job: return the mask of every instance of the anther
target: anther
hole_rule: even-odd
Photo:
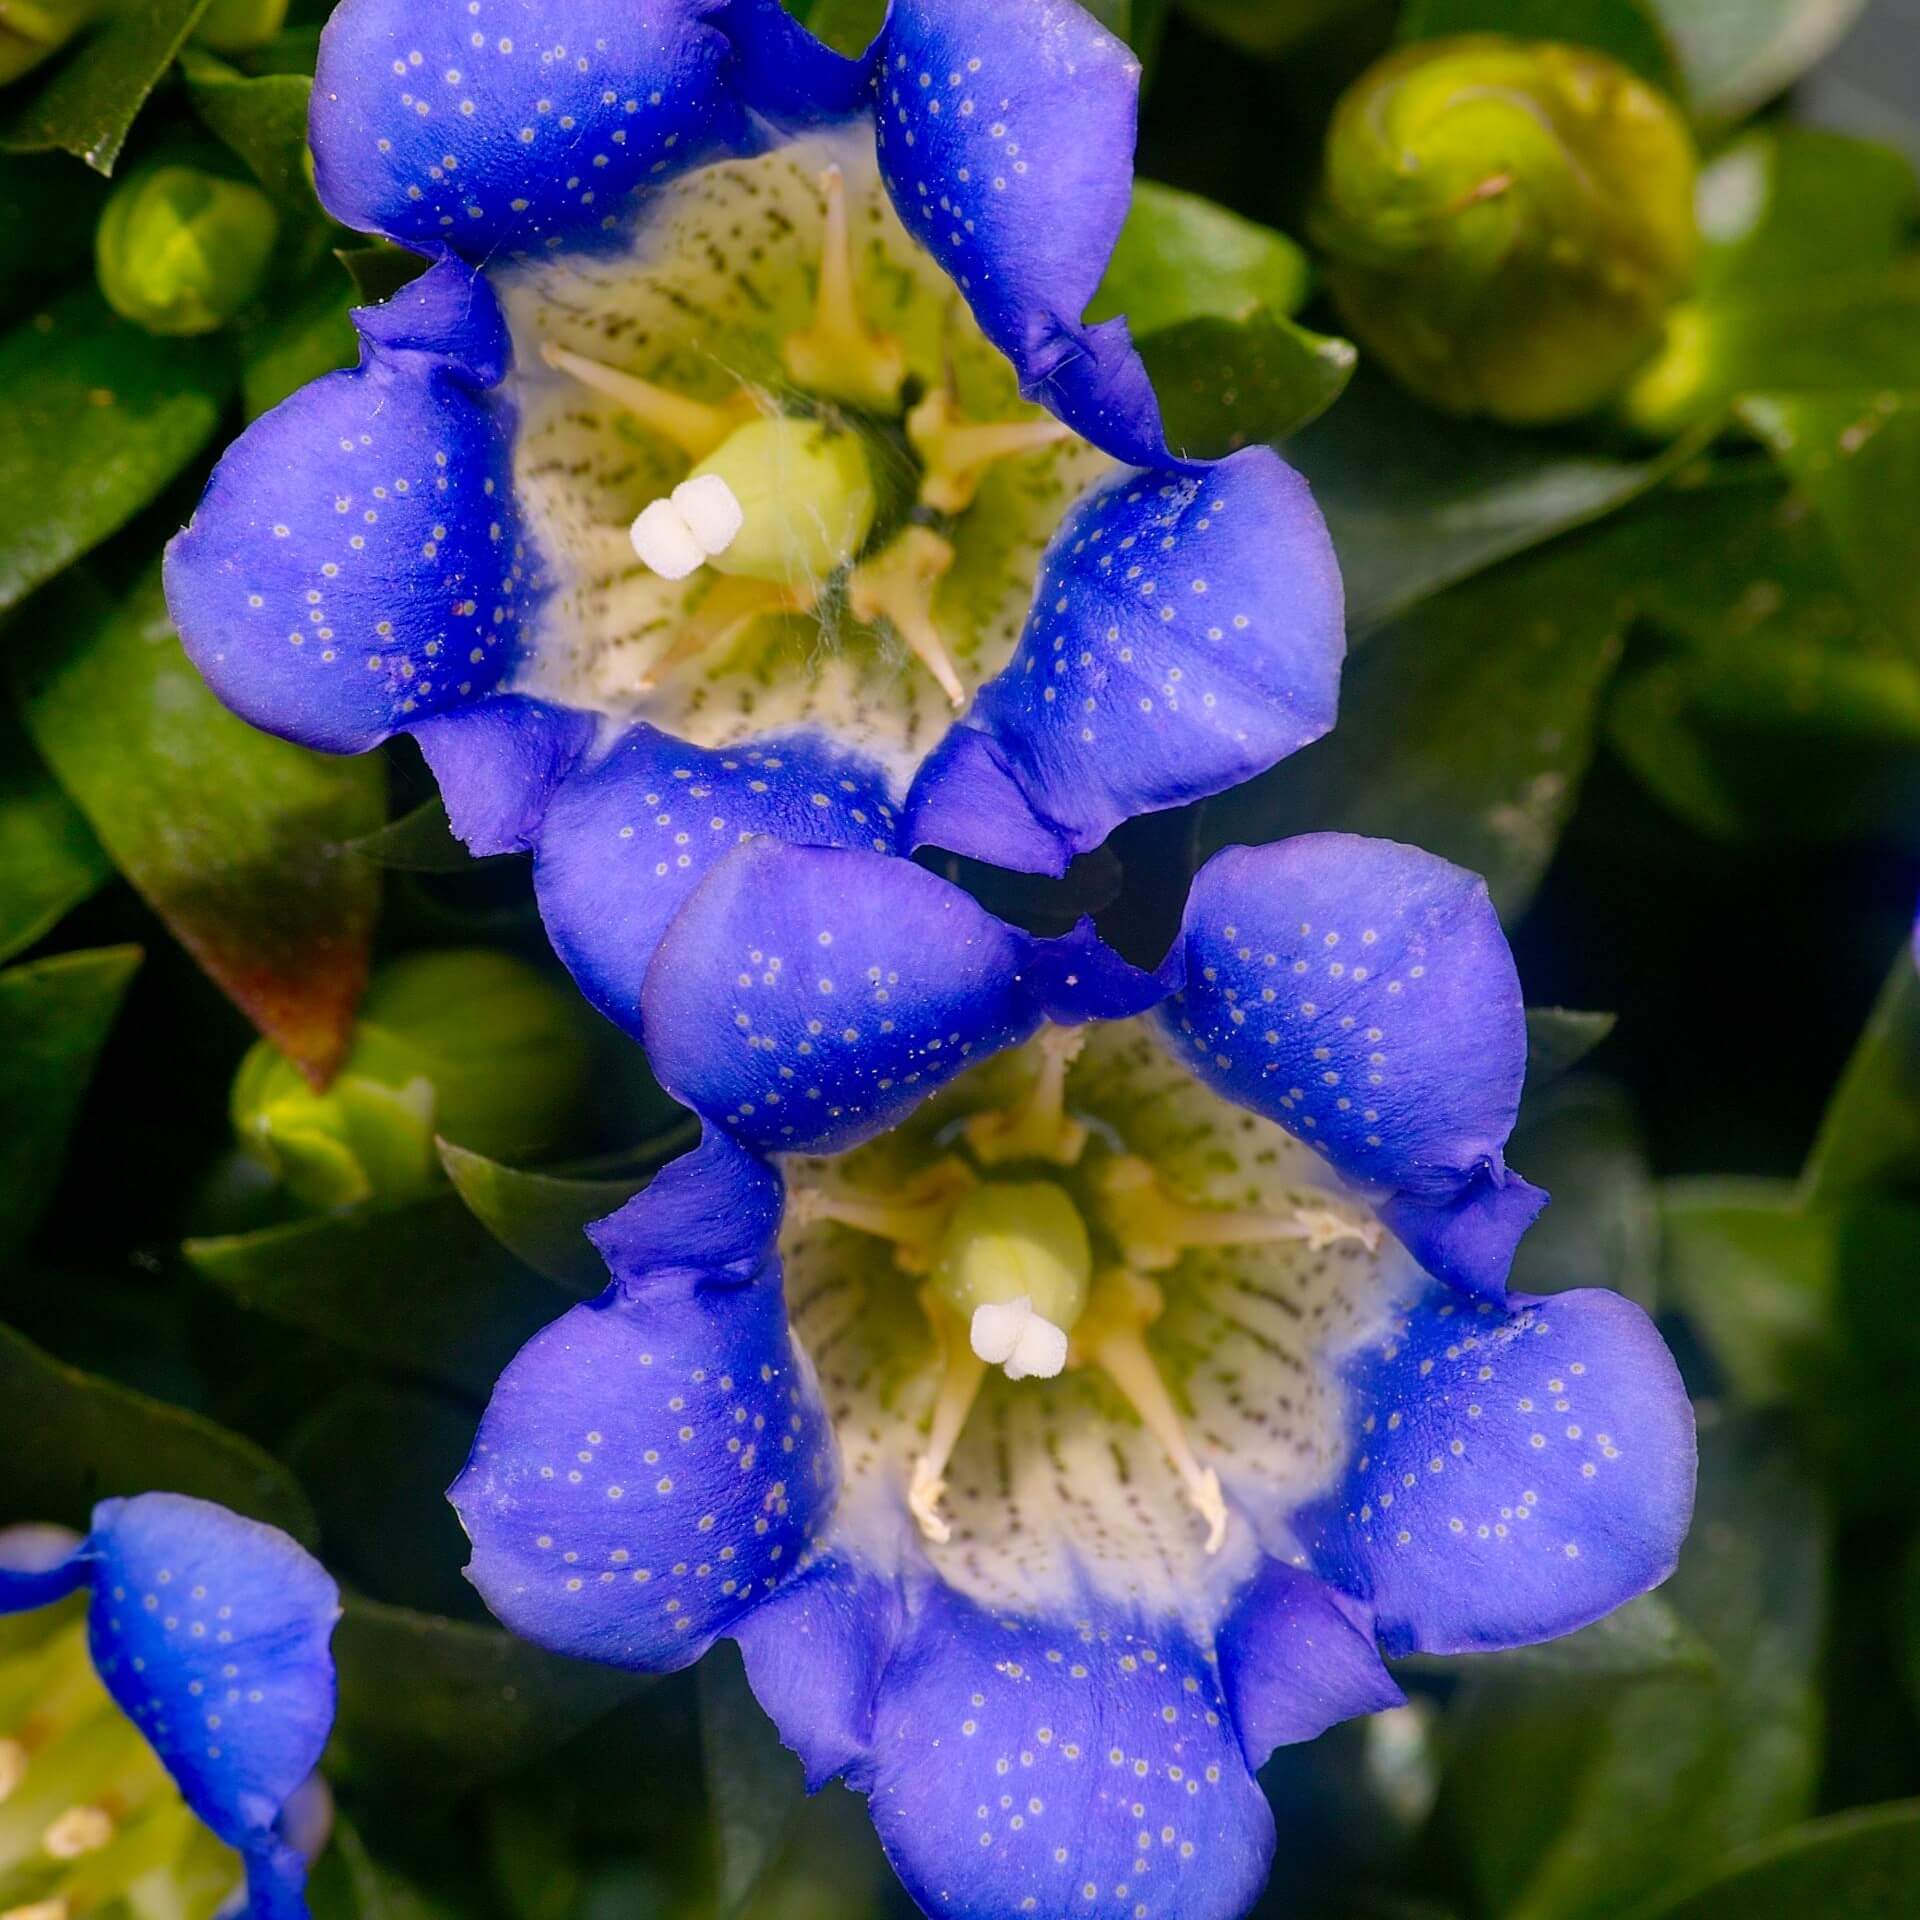
[[[22,1741],[11,1737],[0,1737],[0,1803],[4,1803],[19,1787],[27,1775],[29,1758],[28,1749]]]
[[[951,1312],[930,1289],[922,1289],[922,1301],[941,1343],[943,1371],[925,1449],[914,1462],[908,1489],[908,1505],[924,1537],[934,1544],[945,1544],[951,1539],[951,1525],[938,1511],[947,1488],[944,1474],[985,1376],[986,1364],[972,1349]]]
[[[852,246],[844,176],[837,164],[822,172],[819,182],[824,198],[824,224],[814,324],[783,342],[783,359],[790,375],[800,387],[882,413],[893,413],[907,376],[906,358],[898,340],[867,327],[861,315],[853,274]]]
[[[760,410],[752,395],[743,388],[724,404],[716,406],[680,395],[621,369],[615,368],[549,342],[540,349],[545,363],[620,404],[628,413],[682,450],[692,461],[703,459]]]
[[[953,545],[927,528],[909,527],[880,552],[853,571],[848,580],[848,605],[855,618],[870,625],[883,619],[932,674],[956,711],[965,705],[967,695],[932,613],[935,589],[956,559]]]
[[[999,461],[1031,453],[1073,437],[1071,428],[1049,417],[1020,421],[980,423],[966,420],[945,388],[934,388],[907,414],[906,434],[923,467],[919,502],[941,513],[959,514],[972,505],[987,470]]]
[[[1065,1094],[1069,1070],[1085,1044],[1088,1028],[1048,1026],[1037,1035],[1030,1049],[1039,1060],[1035,1080],[1023,1099],[1014,1108],[977,1114],[967,1121],[966,1139],[977,1158],[987,1165],[1037,1157],[1068,1167],[1079,1162],[1088,1135],[1085,1126],[1065,1113]]]
[[[1101,1218],[1134,1267],[1154,1272],[1170,1268],[1190,1248],[1295,1242],[1318,1252],[1342,1241],[1353,1240],[1371,1252],[1378,1248],[1381,1230],[1376,1221],[1355,1219],[1332,1205],[1300,1207],[1283,1214],[1243,1208],[1211,1208],[1183,1202],[1167,1192],[1154,1168],[1137,1156],[1122,1155],[1107,1162],[1100,1172]]]
[[[12,1907],[0,1912],[0,1920],[69,1920],[70,1910],[69,1904],[65,1899],[51,1898]]]
[[[111,1814],[99,1806],[81,1805],[68,1808],[47,1827],[42,1837],[42,1848],[49,1857],[63,1861],[77,1859],[105,1848],[115,1838],[116,1824]]]

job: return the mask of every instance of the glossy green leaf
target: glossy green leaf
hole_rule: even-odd
[[[112,866],[83,818],[44,768],[8,706],[0,703],[0,962],[34,943],[110,877]]]
[[[1741,416],[1760,434],[1817,511],[1845,574],[1862,600],[1920,660],[1920,571],[1913,565],[1913,529],[1920,516],[1920,391],[1881,390],[1755,395],[1742,403]],[[1919,302],[1911,317],[1920,328]]]
[[[1468,33],[1497,32],[1519,38],[1552,40],[1599,49],[1671,96],[1683,97],[1685,82],[1672,44],[1652,0],[1412,0],[1401,16],[1398,36],[1405,41]]]
[[[1696,1178],[1667,1182],[1660,1194],[1662,1285],[1667,1301],[1687,1317],[1742,1404],[1761,1407],[1791,1402],[1809,1389],[1821,1348],[1830,1332],[1840,1250],[1838,1224],[1831,1216],[1807,1210],[1794,1183],[1752,1179]]]
[[[308,1880],[307,1904],[312,1920],[461,1920],[458,1911],[422,1892],[420,1888],[371,1855],[355,1827],[336,1810],[326,1844]]]
[[[332,1767],[369,1793],[398,1793],[408,1805],[454,1797],[536,1759],[651,1684],[647,1677],[550,1654],[493,1626],[464,1623],[350,1595],[333,1643],[339,1674],[339,1712],[329,1758]]]
[[[1544,1092],[1603,1042],[1617,1025],[1617,1014],[1552,1007],[1529,1007],[1526,1011],[1528,1046],[1525,1096],[1532,1097]]]
[[[1707,1645],[1659,1593],[1639,1595],[1600,1620],[1562,1638],[1501,1653],[1498,1661],[1505,1681],[1528,1674],[1559,1681],[1674,1678],[1680,1670],[1713,1673],[1716,1663]],[[1472,1680],[1486,1656],[1476,1654],[1459,1656],[1416,1656],[1395,1663],[1396,1673],[1425,1673]]]
[[[1345,670],[1340,724],[1330,735],[1207,808],[1201,830],[1205,849],[1313,830],[1340,830],[1413,842],[1486,876],[1503,918],[1518,917],[1544,872],[1576,797],[1591,754],[1602,691],[1618,659],[1630,606],[1616,579],[1576,540],[1518,560],[1427,600],[1361,645]]]
[[[437,796],[426,800],[375,831],[351,843],[350,853],[377,865],[407,872],[439,873],[469,870],[476,864],[474,856],[454,837],[442,802]]]
[[[73,278],[91,261],[93,229],[108,189],[100,178],[61,155],[0,155],[0,320],[11,320],[54,287]]]
[[[1655,484],[1691,455],[1693,443],[1681,443],[1642,461],[1594,451],[1589,437],[1514,430],[1439,417],[1384,380],[1363,371],[1333,408],[1290,442],[1287,456],[1305,473],[1331,529],[1347,583],[1349,623],[1355,631],[1372,627],[1441,589],[1574,526],[1610,514]]]
[[[325,260],[291,296],[275,303],[242,339],[242,400],[248,419],[256,418],[311,381],[329,372],[356,364],[360,343],[348,317],[353,292],[333,260]]]
[[[1443,1810],[1465,1848],[1486,1910],[1510,1920],[1615,1920],[1670,1890],[1677,1878],[1800,1819],[1811,1799],[1818,1748],[1816,1670],[1825,1614],[1825,1529],[1817,1501],[1787,1447],[1761,1427],[1723,1422],[1703,1428],[1700,1496],[1695,1522],[1677,1573],[1660,1594],[1713,1658],[1633,1685],[1511,1671],[1497,1661],[1466,1686],[1453,1717]]]
[[[49,1521],[84,1529],[93,1504],[102,1498],[158,1489],[207,1498],[279,1527],[309,1543],[316,1537],[313,1517],[303,1494],[284,1468],[250,1442],[191,1413],[63,1365],[9,1329],[0,1326],[0,1455],[7,1463],[0,1489],[0,1522]]]
[[[212,437],[232,376],[219,347],[204,340],[160,339],[115,316],[90,286],[70,293],[0,337],[0,610],[12,605],[117,529],[149,502]]]
[[[778,1733],[752,1694],[738,1652],[730,1646],[716,1649],[703,1660],[698,1672],[702,1754],[719,1858],[717,1920],[734,1920],[747,1905],[781,1847],[805,1797],[804,1773],[798,1758],[782,1746]]]
[[[389,1366],[483,1393],[521,1344],[580,1296],[536,1276],[509,1256],[468,1213],[458,1196],[447,1194],[402,1207],[356,1209],[240,1234],[188,1240],[182,1251],[200,1274],[241,1306],[325,1337]]]
[[[1816,1920],[1908,1920],[1920,1907],[1920,1801],[1907,1801],[1833,1815],[1799,1826],[1760,1846],[1742,1850],[1723,1861],[1706,1881],[1649,1907],[1643,1920],[1756,1920],[1756,1916],[1804,1916]]]
[[[1160,401],[1168,445],[1187,458],[1219,458],[1248,444],[1285,440],[1321,416],[1343,393],[1357,365],[1357,350],[1343,338],[1315,333],[1280,315],[1262,312],[1243,320],[1198,317],[1151,334],[1138,343]]]
[[[102,174],[111,174],[129,131],[148,97],[184,45],[209,0],[141,0],[139,4],[109,11],[73,54],[52,70],[0,131],[0,146],[13,151],[59,150],[77,157]]]
[[[677,1129],[645,1153],[624,1157],[617,1170],[577,1175],[517,1170],[445,1140],[440,1143],[440,1158],[460,1198],[489,1233],[522,1262],[556,1284],[583,1295],[599,1291],[607,1282],[606,1266],[585,1235],[585,1226],[618,1210],[642,1188],[660,1164],[693,1141],[691,1127]]]
[[[371,830],[385,814],[385,776],[378,759],[322,756],[260,733],[223,708],[186,658],[166,616],[156,568],[123,606],[104,601],[98,590],[67,583],[35,632],[22,670],[27,725],[38,747],[119,867],[210,975],[277,1046],[314,1076],[323,1077],[343,1056],[365,975],[380,882],[373,867],[338,855],[341,843]]]
[[[275,199],[290,209],[314,215],[320,213],[309,178],[307,132],[311,80],[305,75],[279,73],[251,76],[198,49],[189,49],[181,63],[193,110],[212,133],[243,161]]]
[[[24,1243],[52,1194],[93,1070],[142,956],[137,947],[117,947],[55,956],[0,971],[0,1260],[9,1257]]]
[[[1920,1192],[1920,983],[1912,955],[1903,945],[1866,1027],[1830,1099],[1803,1175],[1803,1197],[1809,1205],[1833,1208],[1877,1192]]]
[[[1784,89],[1828,52],[1861,12],[1866,0],[1654,0],[1655,8],[1674,44],[1695,110],[1705,118],[1736,120]]]
[[[335,256],[347,273],[354,286],[357,305],[373,305],[383,303],[427,269],[428,262],[424,258],[389,243],[376,241],[362,246],[335,249]]]

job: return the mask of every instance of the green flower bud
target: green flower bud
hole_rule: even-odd
[[[1376,64],[1343,96],[1330,127],[1319,237],[1332,258],[1326,276],[1348,326],[1415,394],[1444,409],[1528,424],[1575,417],[1605,400],[1659,341],[1663,314],[1685,286],[1695,257],[1694,152],[1684,121],[1671,103],[1610,57],[1578,46],[1474,35],[1411,43]]]
[[[28,73],[59,50],[102,11],[104,0],[0,0],[0,85],[6,85]]]
[[[154,334],[190,335],[217,331],[254,298],[263,281],[278,231],[278,216],[268,196],[256,186],[189,166],[167,163],[130,176],[110,193],[95,233],[95,260],[100,289],[116,312]]]
[[[484,949],[409,955],[380,968],[366,996],[345,1066],[324,1092],[317,1092],[268,1041],[257,1043],[242,1062],[231,1092],[232,1120],[241,1142],[268,1165],[298,1200],[314,1208],[413,1198],[432,1190],[441,1178],[436,1135],[496,1159],[535,1158],[573,1142],[592,1066],[594,1023],[577,997],[514,958]]]
[[[982,1306],[1002,1306],[1025,1297],[1037,1313],[1065,1332],[1075,1326],[1086,1306],[1092,1263],[1088,1232],[1071,1199],[1057,1183],[987,1181],[969,1190],[956,1204],[935,1257],[932,1280],[936,1292],[966,1321]]]
[[[261,47],[273,39],[285,23],[289,0],[213,0],[200,19],[192,37],[195,42],[223,52],[244,51]]]
[[[864,446],[856,433],[813,420],[772,416],[747,423],[690,471],[690,482],[711,475],[724,480],[738,502],[742,518],[738,534],[708,562],[721,573],[797,587],[828,577],[861,551],[877,512],[877,495]]]

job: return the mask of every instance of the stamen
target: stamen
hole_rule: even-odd
[[[725,478],[706,472],[679,483],[669,496],[654,500],[633,520],[630,535],[636,554],[655,572],[674,582],[689,576],[704,562],[727,551],[744,526],[744,510]]]
[[[791,1215],[799,1222],[829,1221],[894,1243],[896,1263],[906,1272],[927,1272],[958,1198],[974,1184],[974,1177],[961,1161],[950,1156],[890,1196],[830,1185],[790,1187],[788,1204]]]
[[[1056,1378],[1065,1367],[1069,1344],[1067,1332],[1035,1310],[1031,1297],[1024,1295],[1010,1302],[981,1304],[974,1312],[968,1330],[973,1353],[989,1365],[1002,1365],[1008,1379],[1016,1381],[1029,1377]]]
[[[722,444],[746,419],[755,418],[760,409],[744,388],[720,407],[701,402],[549,342],[540,349],[545,363],[620,404],[639,421],[681,449],[691,460],[700,461]]]
[[[1111,1160],[1100,1171],[1101,1219],[1136,1268],[1157,1272],[1173,1266],[1189,1248],[1298,1242],[1318,1252],[1343,1240],[1355,1240],[1370,1252],[1378,1248],[1381,1230],[1377,1222],[1353,1218],[1333,1205],[1296,1208],[1285,1215],[1250,1209],[1201,1207],[1181,1201],[1166,1191],[1153,1167],[1136,1156],[1124,1155]]]
[[[13,1907],[0,1912],[0,1920],[69,1920],[70,1909],[67,1900],[54,1897]]]
[[[943,1354],[943,1375],[931,1422],[926,1449],[914,1462],[908,1492],[908,1505],[925,1539],[943,1545],[951,1539],[951,1526],[937,1510],[948,1486],[943,1476],[985,1376],[986,1364],[972,1349],[971,1342],[958,1338],[959,1328],[953,1315],[929,1288],[922,1291],[922,1303],[939,1336]]]
[[[29,1756],[28,1749],[22,1741],[9,1737],[0,1737],[0,1803],[4,1803],[19,1787],[27,1775]]]
[[[47,1855],[58,1860],[71,1860],[101,1850],[113,1840],[117,1826],[111,1814],[100,1806],[82,1805],[68,1808],[49,1825],[42,1836],[42,1846]]]
[[[1020,1104],[1012,1109],[977,1114],[968,1120],[965,1131],[969,1146],[983,1163],[991,1165],[1024,1158],[1046,1159],[1067,1167],[1078,1162],[1088,1137],[1085,1126],[1065,1113],[1065,1092],[1069,1070],[1085,1044],[1087,1028],[1044,1027],[1033,1043],[1039,1062],[1035,1081]]]
[[[1201,1466],[1186,1436],[1179,1412],[1145,1342],[1144,1328],[1158,1317],[1164,1303],[1159,1289],[1150,1279],[1120,1268],[1104,1276],[1074,1337],[1075,1357],[1089,1361],[1103,1369],[1162,1447],[1184,1484],[1190,1501],[1207,1524],[1206,1553],[1216,1554],[1225,1541],[1228,1515],[1218,1473]]]
[[[838,165],[827,167],[818,180],[826,203],[814,326],[788,337],[781,350],[788,371],[799,386],[886,414],[895,410],[907,373],[905,355],[897,339],[868,328],[861,315],[853,274],[852,247],[844,177]]]
[[[924,465],[919,502],[941,513],[959,514],[972,505],[987,469],[998,461],[1034,452],[1072,437],[1072,429],[1048,417],[1026,421],[977,423],[962,417],[952,396],[943,388],[934,388],[909,412],[906,422],[907,438]]]
[[[648,664],[635,684],[637,693],[651,692],[667,675],[699,654],[731,643],[749,623],[763,615],[810,612],[818,592],[804,588],[789,588],[760,580],[715,575],[713,586],[698,605],[683,615],[668,645]]]
[[[923,527],[909,527],[882,551],[856,569],[848,579],[848,606],[856,618],[871,625],[883,618],[936,679],[956,711],[965,705],[967,695],[932,613],[935,586],[954,564],[955,548],[942,537]]]

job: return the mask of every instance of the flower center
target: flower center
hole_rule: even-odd
[[[107,1694],[90,1663],[84,1621],[64,1609],[5,1622],[0,1637],[0,1920],[71,1920],[125,1898],[144,1911],[165,1911],[184,1920],[209,1920],[239,1887],[244,1872],[239,1857],[199,1824],[148,1743]]]
[[[852,128],[703,169],[668,187],[630,255],[547,260],[503,274],[500,289],[518,347],[516,486],[543,564],[544,601],[521,688],[625,718],[639,715],[710,748],[830,710],[835,725],[903,768],[1014,647],[1041,551],[1068,502],[1110,463],[1020,396],[1011,369],[980,335],[957,291],[895,218],[872,160],[870,128]]]
[[[1157,1444],[1205,1528],[1205,1552],[1218,1553],[1228,1535],[1228,1511],[1218,1471],[1202,1461],[1149,1333],[1167,1308],[1165,1288],[1190,1252],[1289,1245],[1314,1255],[1346,1247],[1373,1256],[1381,1238],[1377,1224],[1331,1196],[1281,1208],[1205,1206],[1180,1198],[1151,1159],[1132,1151],[1112,1123],[1070,1111],[1070,1078],[1086,1032],[1048,1028],[1006,1068],[998,1062],[980,1071],[999,1076],[993,1093],[961,1117],[910,1123],[901,1135],[826,1163],[803,1163],[791,1182],[793,1219],[803,1224],[829,1222],[890,1243],[895,1267],[922,1279],[917,1298],[938,1347],[939,1382],[909,1480],[908,1505],[926,1539],[942,1546],[954,1536],[944,1511],[948,1468],[992,1368],[1012,1382],[1052,1383],[1081,1372],[1099,1377]]]

